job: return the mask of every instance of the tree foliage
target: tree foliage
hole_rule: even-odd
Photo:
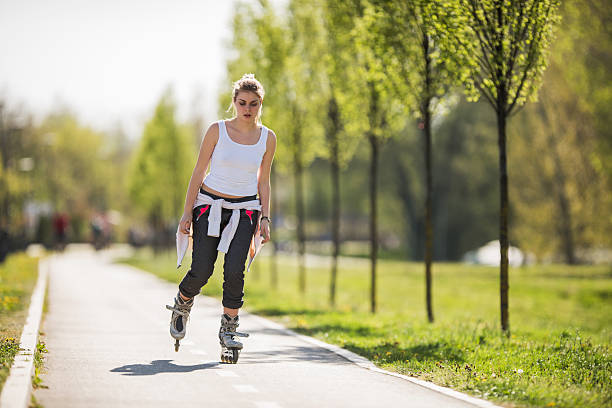
[[[455,68],[463,71],[460,75],[468,95],[475,99],[482,95],[499,113],[510,115],[529,99],[537,100],[537,90],[548,62],[549,47],[553,38],[553,29],[559,20],[558,8],[560,2],[556,0],[530,0],[526,1],[506,0],[459,0],[457,7],[446,7],[441,17],[445,23],[449,34],[447,46],[456,53]]]
[[[506,136],[507,118],[517,109],[525,103],[528,97],[534,98],[547,62],[546,55],[551,41],[554,24],[558,21],[558,0],[530,0],[526,1],[488,0],[460,0],[456,9],[449,8],[443,16],[447,29],[453,36],[449,38],[449,46],[462,50],[457,54],[458,66],[465,66],[464,80],[468,93],[475,89],[485,98],[496,112],[498,133],[500,192],[500,286],[501,326],[504,331],[509,332],[508,306],[508,215],[509,211]]]
[[[168,90],[161,98],[152,117],[146,125],[138,147],[132,162],[129,177],[129,191],[136,214],[142,216],[159,228],[175,222],[182,212],[189,177],[195,163],[195,155],[191,146],[188,131],[175,121],[175,108],[171,95]]]
[[[3,101],[1,135],[0,203],[2,203],[2,228],[23,244],[34,239],[46,244],[52,244],[50,220],[53,213],[60,212],[67,214],[70,224],[68,240],[84,241],[89,239],[87,224],[92,214],[126,209],[126,201],[123,192],[122,176],[129,146],[122,146],[123,154],[119,154],[119,147],[108,142],[111,136],[95,130],[81,123],[74,114],[65,108],[59,108],[42,119],[41,123],[35,123],[28,112],[8,107],[8,101]]]
[[[8,234],[0,237],[2,241],[0,248],[0,261],[4,259],[7,250],[13,250],[14,241],[8,242],[8,235],[14,236],[21,236],[24,232],[24,220],[22,214],[22,207],[33,187],[34,179],[31,175],[34,166],[39,164],[32,148],[32,143],[35,136],[33,125],[27,116],[10,108],[5,100],[0,99],[0,233]]]
[[[606,22],[610,22],[610,11],[599,0],[582,3],[564,2],[561,8],[563,18],[551,51],[551,64],[545,75],[538,103],[526,108],[512,131],[515,142],[511,145],[510,158],[517,180],[511,186],[511,194],[517,198],[514,207],[516,211],[516,237],[518,242],[532,251],[538,258],[573,263],[597,260],[597,250],[611,246],[612,226],[610,185],[611,179],[608,164],[612,158],[606,145],[611,139],[609,133],[609,115],[602,113],[606,106],[610,106],[611,86],[610,73],[602,67],[612,59],[612,45],[606,38]]]
[[[423,142],[425,197],[424,225],[425,245],[426,306],[429,321],[434,322],[432,295],[432,266],[434,241],[433,208],[432,139],[432,123],[438,104],[449,90],[456,75],[451,62],[454,55],[449,55],[449,50],[444,45],[449,35],[444,25],[439,22],[437,17],[449,2],[438,0],[399,2],[380,0],[374,2],[376,16],[371,24],[370,32],[378,32],[378,37],[375,42],[382,45],[379,56],[387,73],[387,81],[394,83],[397,96],[419,121]],[[405,199],[409,199],[407,188],[402,188],[401,193]]]

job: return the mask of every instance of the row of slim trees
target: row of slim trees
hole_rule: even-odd
[[[237,78],[245,71],[254,72],[268,89],[264,107],[264,121],[280,135],[275,166],[293,172],[296,208],[300,290],[305,291],[306,280],[304,263],[305,241],[303,221],[303,169],[317,155],[327,158],[331,164],[333,257],[329,301],[334,305],[336,288],[337,260],[340,249],[340,170],[349,159],[359,138],[365,138],[370,148],[370,203],[371,311],[376,312],[376,266],[378,242],[377,219],[377,184],[379,152],[383,141],[411,116],[422,133],[425,164],[423,179],[426,186],[425,241],[426,306],[429,321],[433,323],[432,292],[432,247],[434,239],[432,221],[432,119],[450,91],[461,86],[470,100],[485,99],[492,108],[497,120],[499,157],[500,210],[499,215],[501,328],[509,333],[508,302],[508,179],[506,152],[508,118],[536,94],[547,62],[547,50],[553,38],[553,30],[558,18],[558,0],[417,0],[413,1],[355,0],[312,0],[290,1],[286,10],[278,10],[269,1],[261,0],[257,7],[247,4],[238,5],[234,21],[233,46],[239,54],[227,64],[229,78]]]
[[[237,56],[228,63],[228,78],[237,79],[245,72],[254,72],[267,88],[263,120],[280,136],[272,178],[276,186],[281,175],[292,174],[300,265],[300,290],[306,290],[304,217],[311,194],[305,194],[306,174],[317,156],[330,162],[330,181],[316,185],[319,192],[330,184],[331,232],[333,243],[329,301],[334,305],[340,247],[341,179],[345,186],[362,173],[345,171],[362,162],[361,151],[366,146],[369,154],[369,226],[371,266],[371,310],[376,311],[376,265],[379,229],[385,215],[376,220],[378,191],[395,183],[402,208],[409,214],[412,231],[423,231],[428,318],[432,321],[432,245],[445,245],[443,233],[454,236],[474,222],[474,214],[492,206],[490,177],[473,188],[459,188],[453,197],[470,196],[461,202],[444,203],[444,189],[473,173],[488,172],[493,166],[492,148],[469,150],[468,145],[492,143],[480,133],[489,133],[491,117],[481,117],[487,104],[494,108],[499,140],[501,274],[502,326],[508,331],[507,282],[508,208],[514,213],[513,232],[528,247],[561,248],[571,264],[576,248],[609,248],[612,146],[609,131],[610,82],[607,67],[612,55],[605,26],[608,7],[604,0],[563,4],[563,29],[559,31],[539,103],[528,106],[510,126],[512,182],[508,183],[506,157],[506,128],[509,117],[535,95],[545,66],[546,54],[558,16],[558,3],[546,1],[416,1],[410,2],[305,0],[288,2],[287,9],[275,8],[265,0],[255,7],[252,2],[235,9],[233,44]],[[123,214],[123,229],[147,222],[154,232],[144,236],[171,237],[183,205],[184,193],[196,152],[193,139],[200,139],[201,122],[178,124],[170,91],[161,98],[136,147],[119,131],[102,133],[81,124],[73,113],[61,108],[37,124],[27,112],[11,109],[5,101],[0,102],[0,230],[27,244],[32,212],[58,211],[70,213],[74,240],[86,239],[89,216],[113,209]],[[440,227],[447,207],[452,205],[454,220],[468,206],[472,215],[464,222]],[[475,242],[473,236],[489,236],[491,227],[465,230],[461,240]],[[422,157],[388,149],[415,149],[414,132],[421,138]],[[470,101],[482,96],[482,104],[453,103],[462,89]],[[384,170],[393,168],[395,180],[385,180]],[[284,200],[274,194],[272,205],[277,210]],[[228,105],[229,95],[223,95],[220,107]],[[420,183],[414,183],[414,172],[420,172]],[[421,250],[413,249],[412,256],[420,257]],[[273,261],[272,285],[277,277]],[[509,206],[508,184],[513,198]],[[362,202],[354,214],[361,214]],[[417,219],[420,207],[423,221]]]

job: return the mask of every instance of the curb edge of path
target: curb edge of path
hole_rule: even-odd
[[[403,379],[420,386],[453,398],[461,400],[480,408],[503,408],[488,401],[471,396],[449,388],[440,386],[423,380],[382,369],[376,366],[369,360],[364,357],[335,345],[330,344],[314,338],[300,334],[277,323],[265,318],[252,313],[248,313],[242,312],[257,320],[262,324],[270,328],[298,338],[309,343],[323,348],[336,354],[361,367],[375,372]]]
[[[504,408],[491,402],[445,387],[429,382],[405,375],[385,370],[375,366],[372,362],[364,357],[335,345],[329,344],[315,338],[300,334],[273,321],[243,309],[240,313],[246,315],[258,321],[265,327],[276,330],[287,335],[296,337],[310,344],[323,348],[340,356],[364,369],[399,378],[433,391],[444,395],[470,404],[476,407],[483,408]],[[145,274],[158,281],[170,284],[168,281],[152,273],[130,265],[122,264],[123,267],[127,267]],[[204,302],[210,305],[218,305],[218,300],[213,297],[208,295],[201,294],[197,296],[199,302]]]
[[[32,391],[32,376],[34,369],[34,355],[37,345],[43,309],[48,277],[50,266],[50,258],[39,260],[37,281],[32,294],[26,322],[22,331],[19,347],[19,352],[16,356],[10,370],[9,376],[6,381],[0,395],[0,407],[5,408],[28,408],[30,396]]]

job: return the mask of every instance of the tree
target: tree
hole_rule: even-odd
[[[509,208],[506,145],[506,131],[508,118],[530,98],[534,98],[547,64],[547,50],[552,39],[554,26],[558,19],[559,0],[535,0],[513,1],[499,0],[459,0],[457,9],[450,6],[444,10],[443,19],[449,32],[454,34],[448,46],[457,50],[456,56],[461,59],[459,67],[464,66],[465,70],[462,75],[467,92],[475,98],[480,94],[494,108],[497,120],[499,157],[500,199],[500,284],[501,326],[503,331],[509,333],[508,303],[508,212]]]
[[[250,52],[254,61],[254,70],[267,89],[271,91],[265,101],[265,120],[280,136],[289,128],[283,110],[283,96],[286,91],[286,63],[289,46],[287,39],[287,31],[280,18],[268,2],[263,2],[262,7],[262,14],[251,21],[255,35],[260,40]],[[280,208],[278,196],[278,163],[283,163],[283,159],[279,159],[283,153],[285,142],[277,146],[277,152],[275,156],[275,163],[271,170],[271,213],[280,215]],[[270,224],[272,238],[272,253],[270,263],[270,284],[275,290],[278,286],[278,267],[277,262],[278,240],[276,236],[276,227],[274,223]],[[241,27],[236,27],[241,31]]]
[[[184,203],[185,193],[195,159],[195,155],[187,130],[175,122],[174,116],[175,108],[170,90],[167,90],[160,99],[153,116],[146,125],[136,153],[133,160],[129,177],[129,191],[134,207],[138,209],[140,215],[147,220],[155,231],[155,248],[159,248],[163,244],[170,244],[170,229],[176,226],[176,221],[180,216]]]
[[[578,106],[588,114],[593,122],[591,127],[596,131],[596,149],[592,153],[593,165],[598,173],[602,173],[607,179],[608,189],[612,188],[612,117],[609,113],[612,102],[612,73],[609,68],[612,63],[612,43],[610,39],[610,22],[612,18],[612,8],[607,0],[590,0],[582,2],[563,2],[561,8],[563,19],[563,28],[559,33],[559,40],[555,44],[555,51],[551,59],[562,68],[563,81],[575,94]]]
[[[309,123],[318,123],[325,140],[325,148],[318,153],[329,162],[331,193],[331,220],[332,254],[329,295],[329,304],[335,306],[337,283],[338,261],[341,243],[340,230],[341,202],[340,189],[340,170],[354,152],[357,144],[350,140],[347,133],[343,131],[343,126],[338,98],[338,94],[342,91],[345,78],[345,68],[351,61],[351,39],[350,32],[353,22],[350,17],[346,18],[344,11],[334,6],[334,2],[323,0],[291,1],[292,18],[301,43],[300,52],[306,69],[310,74],[310,85],[311,101],[307,106],[307,115]]]
[[[277,132],[278,142],[272,176],[273,184],[276,177],[276,169],[285,172],[291,172],[294,180],[294,201],[296,217],[296,238],[298,249],[298,283],[300,292],[304,293],[306,288],[305,247],[306,243],[304,193],[304,170],[321,149],[322,129],[318,121],[311,120],[308,106],[315,105],[320,94],[317,82],[314,77],[318,73],[310,71],[304,59],[305,53],[309,46],[309,39],[303,32],[313,27],[311,19],[301,13],[301,8],[289,4],[289,12],[285,19],[269,1],[261,0],[258,7],[246,6],[250,11],[247,18],[242,15],[244,10],[239,7],[241,15],[236,15],[235,19],[234,46],[238,52],[238,56],[228,64],[228,72],[232,77],[242,75],[246,69],[251,69],[268,90],[263,106],[265,122]],[[273,188],[272,205],[277,202]],[[272,282],[274,286],[276,273],[272,271]],[[304,140],[304,132],[308,125],[307,140]]]
[[[330,33],[335,27],[329,24],[331,14],[327,8],[324,0],[292,0],[289,5],[291,29],[294,34],[295,49],[294,54],[300,57],[300,63],[301,71],[309,77],[302,79],[309,84],[301,89],[309,95],[301,94],[308,99],[304,113],[307,118],[307,122],[315,125],[318,136],[325,139],[327,152],[323,151],[323,144],[317,152],[320,156],[326,155],[330,163],[330,170],[332,185],[332,236],[333,244],[329,303],[333,306],[335,302],[335,298],[337,271],[337,263],[340,245],[339,227],[340,207],[339,184],[339,149],[338,134],[340,130],[340,122],[338,108],[333,95],[332,69],[341,49],[331,47],[332,42],[341,38],[341,33],[337,37]]]
[[[0,99],[0,228],[8,232],[10,250],[19,249],[33,240],[50,246],[53,242],[51,227],[51,214],[64,213],[69,219],[68,239],[72,241],[85,241],[89,239],[88,222],[93,213],[105,213],[111,210],[126,210],[127,206],[122,178],[130,147],[124,135],[119,132],[104,134],[85,125],[65,106],[58,107],[36,124],[30,113],[18,107],[12,107],[8,101]]]
[[[376,17],[371,14],[375,11],[365,3],[358,0],[347,2],[335,0],[328,3],[331,8],[347,22],[346,28],[350,34],[348,41],[350,62],[344,70],[345,77],[341,84],[343,90],[339,94],[339,105],[346,131],[350,134],[360,134],[368,142],[370,149],[369,193],[370,205],[370,274],[371,278],[370,293],[370,311],[376,313],[376,267],[378,247],[377,215],[378,205],[377,199],[379,160],[380,149],[385,140],[402,126],[403,106],[393,97],[392,84],[386,80],[386,72],[380,59],[376,57],[375,48],[381,45],[377,43],[375,34],[370,28]]]
[[[452,79],[450,69],[448,50],[438,45],[445,41],[446,34],[443,25],[439,24],[437,17],[439,10],[444,8],[446,2],[440,0],[396,1],[377,0],[373,2],[379,11],[376,21],[372,24],[380,35],[379,40],[382,45],[384,64],[391,80],[395,79],[394,88],[407,107],[416,114],[419,120],[418,126],[422,133],[424,142],[425,186],[425,251],[426,309],[429,322],[434,322],[432,299],[432,270],[433,248],[433,187],[432,156],[432,121],[438,104],[449,90]]]
[[[31,175],[35,165],[39,164],[35,157],[35,151],[32,141],[35,136],[30,116],[25,113],[11,107],[4,99],[0,98],[0,262],[2,262],[8,252],[19,249],[25,242],[24,237],[25,233],[23,211],[24,203],[27,199],[35,179]]]
[[[550,65],[544,76],[538,103],[530,105],[523,111],[511,137],[515,138],[509,153],[510,165],[514,168],[510,194],[518,198],[512,205],[518,220],[513,231],[519,243],[526,245],[541,259],[563,260],[567,263],[590,262],[596,261],[597,249],[610,248],[612,234],[610,182],[612,173],[606,168],[612,157],[606,157],[611,151],[605,147],[610,139],[610,117],[603,112],[610,103],[612,84],[609,71],[604,68],[612,59],[612,44],[606,40],[606,22],[610,20],[610,10],[599,0],[580,3],[564,2],[560,9],[562,18],[555,43],[551,47]]]

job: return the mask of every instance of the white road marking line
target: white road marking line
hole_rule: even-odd
[[[203,350],[191,350],[189,351],[193,354],[200,355],[206,355],[209,354],[205,351]]]
[[[181,340],[181,345],[191,346],[195,344],[193,341],[187,340]]]
[[[216,371],[216,373],[222,377],[238,377],[238,373],[237,375],[235,372],[223,370]]]
[[[278,404],[274,402],[268,401],[261,401],[259,402],[254,402],[255,406],[258,408],[280,408],[282,407]]]
[[[250,385],[233,385],[233,386],[238,392],[245,393],[254,393],[259,392],[254,386]]]

